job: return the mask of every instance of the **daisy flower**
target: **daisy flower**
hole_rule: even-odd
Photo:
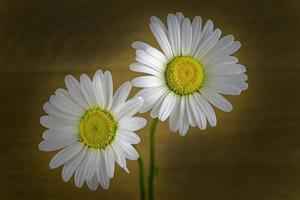
[[[51,169],[61,167],[63,164],[62,177],[64,181],[69,181],[74,174],[75,185],[81,188],[85,181],[91,190],[96,190],[100,184],[104,189],[108,189],[110,180],[114,176],[115,162],[122,168],[128,172],[126,165],[126,158],[130,160],[138,160],[139,154],[132,145],[140,142],[140,138],[133,132],[140,129],[146,125],[146,120],[142,118],[132,116],[141,108],[143,101],[140,97],[136,97],[127,101],[126,100],[132,87],[131,83],[127,82],[120,86],[114,95],[111,73],[107,71],[103,73],[100,69],[95,74],[92,80],[86,74],[80,75],[80,83],[71,75],[66,75],[65,82],[67,89],[57,89],[54,95],[51,96],[49,101],[44,104],[43,109],[49,115],[41,116],[40,123],[47,129],[43,134],[43,140],[39,145],[39,149],[45,151],[53,151],[61,149],[52,159],[49,165]]]
[[[228,35],[221,38],[221,33],[220,29],[214,29],[213,22],[209,19],[202,27],[202,19],[198,16],[194,17],[192,22],[181,13],[168,14],[166,27],[158,17],[151,17],[150,28],[156,39],[162,51],[140,41],[133,42],[132,46],[136,49],[136,62],[130,66],[131,71],[145,73],[150,75],[138,77],[132,80],[133,86],[143,88],[137,95],[142,97],[145,101],[140,112],[146,112],[152,110],[150,114],[152,118],[158,118],[163,121],[169,118],[169,126],[171,131],[175,132],[179,130],[180,135],[186,135],[189,125],[193,127],[197,126],[202,130],[206,128],[208,122],[212,126],[216,126],[217,121],[216,116],[211,104],[225,112],[229,112],[233,109],[230,102],[224,98],[221,94],[230,95],[238,95],[248,87],[246,80],[247,80],[246,69],[243,65],[239,64],[237,58],[231,55],[239,49],[241,45],[232,35]]]

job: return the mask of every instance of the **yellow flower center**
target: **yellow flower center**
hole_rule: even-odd
[[[86,145],[91,148],[99,149],[103,149],[109,145],[114,139],[116,135],[117,127],[118,129],[118,124],[110,112],[103,110],[99,108],[93,108],[85,113],[80,122],[80,141]]]
[[[180,95],[184,95],[191,94],[198,90],[201,86],[203,84],[204,78],[204,73],[203,66],[197,61],[193,58],[188,56],[180,56],[175,58],[169,62],[166,68],[165,75],[166,82],[169,89],[176,93]]]

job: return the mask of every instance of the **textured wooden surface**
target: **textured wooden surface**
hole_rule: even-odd
[[[157,179],[156,192],[157,199],[248,200],[300,200],[300,133],[299,129],[300,115],[299,73],[300,33],[300,1],[255,1],[251,0],[221,1],[210,0],[188,1],[96,1],[29,1],[0,1],[0,83],[1,87],[0,108],[0,200],[11,199],[75,199],[128,199],[133,200],[139,198],[138,188],[137,163],[130,160],[128,168],[132,171],[129,175],[118,168],[109,191],[90,192],[87,188],[77,189],[72,181],[64,183],[61,178],[61,168],[51,171],[47,165],[54,153],[39,152],[38,147],[43,129],[39,124],[39,117],[43,114],[42,105],[58,87],[64,87],[64,76],[70,73],[77,76],[82,73],[92,74],[99,68],[110,70],[113,75],[115,86],[138,75],[128,70],[128,65],[134,61],[134,52],[130,45],[134,40],[143,40],[156,45],[148,27],[149,17],[155,15],[165,18],[168,12],[183,11],[189,18],[199,14],[205,19],[211,18],[224,34],[233,33],[242,43],[242,48],[237,54],[241,62],[246,65],[249,77],[249,89],[239,97],[229,97],[234,106],[233,113],[217,112],[218,126],[204,131],[192,128],[185,138],[169,132],[167,122],[160,123],[157,141],[157,157],[160,167],[160,173]],[[145,128],[139,133],[143,141],[139,146],[144,156],[147,152],[147,132]]]

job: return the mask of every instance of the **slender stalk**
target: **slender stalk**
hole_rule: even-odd
[[[157,125],[159,120],[156,118],[154,119],[153,120],[150,129],[150,163],[148,181],[148,200],[153,200],[154,198],[154,179],[158,172],[158,168],[155,163],[155,133]]]
[[[145,178],[144,171],[144,164],[142,156],[140,154],[139,160],[138,158],[139,170],[139,175],[140,191],[140,196],[141,200],[146,200],[145,185],[145,180],[144,176]]]

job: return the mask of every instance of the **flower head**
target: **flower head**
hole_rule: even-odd
[[[197,126],[201,129],[205,129],[207,125],[207,120],[211,126],[215,126],[217,122],[216,116],[211,104],[220,109],[229,113],[232,109],[232,104],[219,94],[232,95],[239,95],[241,91],[246,90],[248,86],[245,81],[247,80],[246,69],[243,65],[239,64],[237,58],[231,55],[239,49],[241,45],[232,35],[228,35],[221,38],[221,30],[213,28],[213,22],[209,19],[202,27],[202,19],[198,16],[194,17],[192,22],[181,13],[175,14],[169,14],[167,18],[167,28],[158,17],[151,17],[150,28],[161,48],[161,51],[143,42],[138,41],[131,44],[136,50],[136,62],[129,67],[132,71],[145,73],[150,75],[136,78],[132,80],[133,85],[137,87],[144,88],[136,95],[141,97],[145,100],[141,110],[142,113],[151,110],[150,116],[154,118],[158,118],[163,121],[170,117],[169,123],[170,129],[175,132],[179,130],[180,135],[186,135],[189,125],[193,127]]]
[[[132,160],[138,159],[139,155],[132,145],[139,143],[140,139],[134,132],[145,126],[146,120],[142,118],[132,116],[142,107],[143,101],[140,96],[126,101],[132,86],[129,82],[124,83],[113,96],[113,84],[110,72],[98,70],[95,74],[92,81],[86,74],[81,75],[79,83],[72,75],[66,76],[65,81],[67,89],[57,89],[54,95],[51,96],[49,102],[45,103],[43,109],[48,115],[41,117],[40,123],[48,129],[43,133],[43,141],[39,144],[39,148],[44,151],[52,151],[62,149],[54,156],[49,164],[50,168],[56,168],[63,165],[62,177],[64,181],[68,181],[74,175],[75,183],[77,187],[81,187],[85,181],[91,190],[96,190],[100,184],[106,190],[109,186],[109,181],[114,175],[115,161],[128,172],[126,165],[126,158]]]

